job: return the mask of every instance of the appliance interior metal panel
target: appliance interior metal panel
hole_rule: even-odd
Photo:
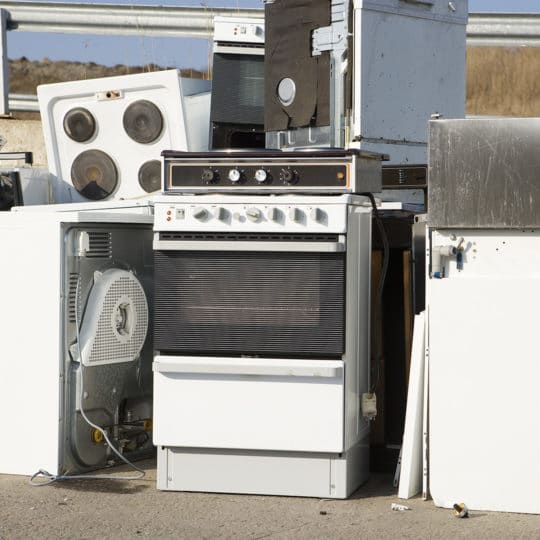
[[[135,459],[150,455],[152,451],[151,435],[143,426],[152,416],[152,406],[151,367],[148,361],[152,355],[151,324],[148,329],[145,344],[136,360],[116,364],[113,357],[110,362],[84,368],[84,377],[81,381],[81,365],[76,361],[79,351],[73,345],[77,338],[75,321],[82,325],[89,309],[87,301],[94,285],[95,272],[105,272],[110,268],[133,269],[146,294],[148,305],[152,305],[152,278],[149,248],[151,244],[151,232],[148,226],[105,225],[74,227],[66,230],[66,246],[76,245],[78,235],[83,231],[89,236],[89,248],[83,258],[66,253],[65,288],[68,292],[65,298],[64,311],[66,315],[64,345],[66,351],[65,364],[65,395],[64,410],[66,424],[63,468],[70,471],[100,468],[117,459],[107,445],[97,444],[92,439],[93,430],[82,417],[80,408],[83,403],[85,413],[93,422],[105,427],[112,435],[116,445],[123,438],[125,455]],[[81,396],[84,391],[87,398],[81,401]]]
[[[188,251],[155,251],[155,278],[159,285],[156,289],[154,325],[156,350],[187,354],[196,351],[218,354],[268,354],[301,356],[336,356],[342,354],[344,347],[344,254],[309,253]],[[223,235],[222,240],[234,242],[234,238]]]
[[[523,228],[540,226],[540,154],[538,150],[540,143],[540,119],[497,118],[487,119],[439,120],[430,122],[428,226],[439,228],[452,227],[489,228]]]

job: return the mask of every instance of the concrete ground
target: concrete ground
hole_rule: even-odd
[[[279,497],[175,492],[160,492],[155,489],[155,461],[142,462],[147,474],[144,479],[135,481],[77,480],[56,483],[46,487],[31,487],[27,477],[0,475],[0,539],[36,538],[43,539],[69,538],[74,539],[135,538],[139,537],[184,539],[189,538],[313,539],[384,538],[444,539],[469,538],[540,538],[540,516],[479,512],[472,512],[470,519],[456,519],[449,510],[436,508],[431,501],[425,502],[418,498],[407,501],[397,500],[390,476],[376,475],[351,498],[345,501]],[[400,512],[391,510],[391,502],[406,503],[412,511]],[[114,473],[120,473],[125,468],[117,468]]]

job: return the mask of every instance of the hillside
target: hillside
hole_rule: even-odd
[[[540,47],[504,48],[492,47],[469,47],[467,53],[467,113],[475,115],[536,116],[540,116],[540,80],[537,76],[540,72]]]
[[[467,52],[467,113],[473,115],[485,115],[540,116],[540,81],[538,77],[540,70],[540,48],[532,47],[526,48],[470,47]],[[60,62],[52,62],[45,59],[41,63],[22,58],[10,61],[10,93],[34,94],[37,85],[48,83],[135,73],[164,69],[158,66],[130,67],[122,65],[107,67],[92,63]],[[183,69],[182,74],[187,77],[204,78],[208,75],[203,71],[188,69]]]
[[[110,67],[100,65],[93,63],[85,63],[61,61],[54,62],[47,59],[40,61],[31,61],[23,57],[19,59],[9,61],[10,93],[35,94],[37,86],[43,84],[104,77],[153,71],[169,68],[152,65],[148,65],[141,67],[132,67],[121,65]],[[182,76],[196,78],[205,78],[207,74],[203,71],[191,69],[181,69]]]

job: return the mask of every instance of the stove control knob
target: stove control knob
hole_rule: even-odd
[[[297,208],[293,208],[295,207],[289,209],[289,217],[291,221],[296,222],[300,222],[302,218],[303,213]]]
[[[262,169],[257,169],[254,175],[254,180],[261,184],[269,180],[269,174],[267,170],[260,168]]]
[[[205,219],[207,217],[208,213],[206,209],[202,207],[197,207],[193,210],[192,214],[194,218],[201,221]]]
[[[323,215],[322,211],[318,208],[312,208],[310,211],[310,219],[316,222],[318,222],[322,220]]]
[[[246,211],[246,215],[248,219],[252,222],[258,222],[261,217],[261,211],[257,208],[255,208],[251,207],[253,208],[248,208]]]
[[[206,183],[209,184],[213,184],[218,182],[219,180],[219,172],[216,170],[210,168],[206,168],[202,171],[201,176],[201,180]]]
[[[216,207],[214,210],[213,214],[216,219],[219,220],[224,220],[226,216],[226,212],[224,208],[220,207]]]
[[[284,183],[291,185],[296,184],[299,179],[299,175],[297,171],[288,167],[280,169],[280,180]]]
[[[267,217],[269,221],[278,221],[279,217],[279,212],[277,208],[269,208],[267,212]]]
[[[228,179],[235,184],[241,181],[243,176],[241,171],[238,168],[234,168],[229,170],[228,175]]]

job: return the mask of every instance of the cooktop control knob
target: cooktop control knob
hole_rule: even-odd
[[[322,220],[323,215],[322,211],[318,208],[312,208],[310,211],[310,219],[314,221],[318,222]]]
[[[261,211],[257,208],[255,208],[251,207],[253,208],[248,208],[246,211],[246,215],[248,219],[252,222],[258,222],[261,217]]]
[[[228,178],[231,182],[236,183],[240,182],[242,179],[242,173],[238,168],[234,168],[229,170],[228,174]]]
[[[201,176],[201,180],[206,183],[209,184],[213,184],[218,182],[219,180],[219,172],[216,170],[210,168],[206,168],[202,171]]]
[[[202,207],[196,207],[195,209],[194,207],[192,214],[195,219],[199,220],[203,220],[207,217],[208,213],[206,209]]]
[[[279,217],[279,214],[277,208],[269,208],[267,212],[267,217],[269,221],[278,221]]]
[[[267,170],[260,168],[262,169],[257,169],[254,175],[254,178],[257,182],[261,184],[269,180],[269,174]]]
[[[296,184],[299,179],[299,175],[297,171],[288,167],[280,169],[280,180],[284,183],[291,185]]]
[[[216,207],[214,210],[213,214],[216,219],[219,220],[224,220],[226,216],[226,212],[224,208],[220,207]]]
[[[289,217],[291,221],[296,222],[300,222],[302,217],[302,212],[297,208],[293,207],[289,209]]]

